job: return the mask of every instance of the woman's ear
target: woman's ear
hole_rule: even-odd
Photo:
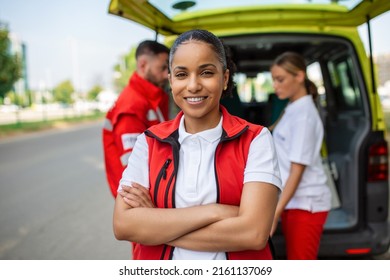
[[[306,75],[304,71],[298,71],[296,74],[296,79],[301,83],[303,83],[305,80],[306,79]]]
[[[229,79],[229,75],[230,73],[229,69],[227,69],[224,74],[224,90],[226,90],[228,86]]]

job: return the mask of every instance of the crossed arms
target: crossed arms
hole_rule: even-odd
[[[165,244],[186,249],[198,251],[232,251],[255,250],[263,249],[266,245],[270,234],[279,192],[277,187],[271,184],[262,182],[249,182],[244,184],[243,191],[241,197],[240,206],[235,206],[217,203],[190,207],[169,209],[161,208],[155,208],[150,198],[149,191],[145,188],[135,183],[130,187],[123,186],[123,191],[118,193],[114,209],[114,232],[117,239],[130,241],[148,245],[156,245]]]

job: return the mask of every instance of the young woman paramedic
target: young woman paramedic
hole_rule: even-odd
[[[322,167],[322,162],[320,152],[324,134],[323,125],[314,101],[317,94],[316,86],[306,77],[306,66],[304,58],[297,53],[287,52],[276,58],[271,68],[275,91],[279,99],[288,99],[289,103],[286,107],[283,114],[273,130],[273,136],[277,153],[283,187],[283,191],[278,203],[271,234],[273,234],[281,216],[282,229],[286,243],[287,259],[316,259],[318,252],[321,236],[328,212],[331,207],[331,194],[326,182],[326,176]]]
[[[221,97],[229,94],[233,86],[233,76],[235,68],[222,43],[214,34],[204,30],[192,30],[179,35],[171,49],[169,59],[169,79],[174,102],[182,109],[175,119],[152,127],[139,136],[120,183],[114,211],[114,232],[117,239],[136,242],[133,259],[171,259],[182,260],[199,259],[204,260],[221,259],[272,259],[269,237],[274,216],[281,184],[277,158],[271,134],[267,128],[249,123],[242,119],[231,115],[220,104]]]

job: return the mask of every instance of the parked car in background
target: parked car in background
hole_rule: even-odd
[[[335,195],[341,204],[335,204],[328,217],[320,246],[319,257],[330,258],[339,258],[354,255],[374,256],[387,252],[390,242],[389,209],[388,146],[386,139],[386,128],[381,105],[376,86],[376,78],[372,59],[366,52],[356,27],[366,23],[370,32],[370,20],[390,9],[390,1],[386,0],[276,1],[158,1],[112,0],[108,12],[141,24],[164,36],[168,46],[179,33],[196,28],[206,29],[218,35],[230,47],[239,72],[235,78],[237,86],[235,98],[224,101],[228,109],[252,122],[267,126],[273,123],[285,104],[276,98],[273,92],[270,71],[270,65],[274,58],[285,51],[294,51],[303,55],[307,61],[309,78],[317,84],[320,92],[320,99],[318,105],[325,129],[325,140],[328,150],[328,158],[332,164],[335,177]],[[278,257],[284,258],[284,240],[279,229],[273,239]]]

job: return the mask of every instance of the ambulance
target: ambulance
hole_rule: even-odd
[[[109,13],[140,24],[156,32],[156,38],[162,35],[167,45],[171,44],[177,35],[190,29],[206,29],[216,34],[230,47],[237,69],[235,80],[237,87],[233,98],[223,101],[228,110],[252,122],[267,126],[273,123],[285,104],[276,98],[273,92],[270,65],[274,58],[285,51],[294,51],[303,55],[308,63],[308,76],[317,86],[320,92],[318,105],[325,129],[326,156],[333,181],[333,203],[320,244],[319,258],[330,258],[373,257],[386,253],[390,244],[388,154],[385,120],[377,90],[377,78],[371,48],[371,19],[390,11],[390,0],[307,0],[283,1],[249,0],[231,1],[209,0],[181,1],[111,0],[109,7]],[[284,258],[285,254],[283,236],[279,227],[273,239],[277,257]],[[367,26],[368,49],[365,48],[358,30],[361,25]]]

